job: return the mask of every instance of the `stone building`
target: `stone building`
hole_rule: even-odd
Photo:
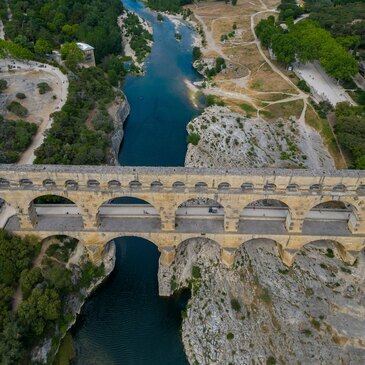
[[[89,67],[95,67],[96,65],[95,63],[94,48],[90,45],[86,43],[80,42],[76,42],[77,46],[79,47],[82,52],[84,56],[84,60],[80,63],[80,66],[88,68]]]

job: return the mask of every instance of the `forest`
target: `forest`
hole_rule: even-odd
[[[279,63],[287,65],[293,62],[298,58],[302,63],[318,60],[328,74],[338,79],[350,79],[358,73],[358,65],[357,61],[349,52],[354,45],[351,38],[347,40],[346,47],[335,39],[329,32],[321,28],[314,22],[309,20],[305,20],[295,24],[289,24],[288,31],[284,31],[280,25],[276,24],[273,16],[259,22],[255,29],[257,35],[264,46],[272,48],[276,56]]]
[[[77,244],[77,240],[64,237],[58,237],[58,242],[50,245],[39,265],[33,267],[34,259],[40,253],[41,243],[36,237],[19,238],[0,229],[0,363],[5,365],[29,364],[29,350],[46,336],[52,337],[56,332],[60,336],[66,329],[68,324],[73,317],[68,304],[68,297],[71,293],[79,295],[80,289],[89,286],[91,282],[103,274],[103,266],[97,268],[87,261],[80,265],[78,279],[72,278],[72,273],[65,265]],[[22,301],[17,307],[13,307],[13,298],[18,288],[22,297]],[[56,349],[53,345],[51,353]]]
[[[23,47],[33,52],[36,52],[35,46],[38,41],[42,40],[43,44],[49,44],[50,49],[57,48],[64,43],[78,40],[91,44],[95,49],[96,62],[100,63],[105,56],[112,54],[119,54],[121,51],[121,39],[120,32],[117,22],[117,17],[122,13],[123,7],[120,0],[33,0],[25,1],[13,0],[9,0],[9,5],[13,14],[12,22],[6,21],[3,10],[2,14],[2,18],[5,24],[5,32],[8,38]]]
[[[82,69],[77,72],[77,77],[70,80],[69,92],[67,100],[62,110],[53,114],[54,121],[51,128],[47,133],[43,144],[35,152],[36,158],[35,163],[40,164],[71,164],[80,165],[84,164],[95,165],[107,163],[108,151],[110,144],[110,135],[114,128],[113,123],[106,110],[107,105],[118,95],[123,96],[120,92],[113,89],[110,83],[105,78],[103,70],[97,67],[96,68]],[[86,123],[92,110],[94,112],[92,118],[88,124]]]
[[[193,3],[193,0],[147,0],[147,5],[152,9],[159,11],[165,11],[175,13],[180,13],[182,10],[182,6]]]

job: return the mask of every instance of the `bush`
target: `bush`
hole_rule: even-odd
[[[227,337],[228,340],[232,340],[234,338],[234,334],[230,332],[229,332],[226,337]]]
[[[269,356],[271,357],[267,358],[266,363],[266,365],[274,365],[276,364],[276,360],[273,356]]]
[[[187,137],[187,143],[192,143],[190,144],[196,145],[198,144],[200,139],[200,135],[197,133],[194,132],[190,134]]]
[[[7,110],[11,112],[20,117],[25,117],[28,115],[28,111],[27,108],[26,108],[19,103],[15,101],[12,101],[11,103],[7,105]]]
[[[236,298],[232,298],[234,299],[231,299],[231,305],[232,309],[238,312],[241,310],[241,305],[237,299]]]
[[[192,269],[192,277],[195,279],[200,279],[201,277],[201,271],[200,267],[196,266],[193,266]]]
[[[7,81],[3,79],[0,79],[0,92],[4,90],[8,87]]]
[[[193,62],[199,60],[201,58],[202,54],[202,53],[199,47],[193,47],[192,56],[193,58]]]
[[[157,20],[161,22],[164,21],[164,18],[161,13],[158,13],[157,16]]]
[[[334,252],[331,248],[327,248],[326,256],[330,258],[334,258],[335,257]]]
[[[305,92],[309,93],[310,92],[310,88],[306,82],[305,80],[300,80],[297,85],[299,88],[300,89]]]
[[[44,94],[52,90],[52,88],[47,84],[49,83],[43,82],[39,83],[38,82],[37,86],[39,90],[39,94]]]
[[[16,97],[19,99],[25,99],[26,97],[27,96],[23,93],[20,92],[16,94]]]

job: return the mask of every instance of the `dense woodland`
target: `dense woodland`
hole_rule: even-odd
[[[71,282],[72,273],[64,266],[76,245],[78,240],[59,237],[60,242],[49,246],[40,266],[33,267],[33,259],[39,254],[41,245],[37,239],[30,237],[23,239],[12,235],[0,229],[0,363],[5,365],[17,365],[23,363],[29,363],[29,349],[46,336],[51,336],[56,332],[58,337],[66,330],[66,326],[73,316],[67,303],[67,296],[71,293],[78,293],[82,287],[88,287],[92,280],[103,274],[103,267],[97,268],[86,261],[83,265],[76,285]],[[18,287],[22,293],[23,299],[16,311],[12,310],[12,299]],[[54,353],[56,343],[55,341],[52,348]]]
[[[106,107],[120,92],[114,90],[109,82],[105,79],[103,71],[99,68],[89,68],[78,71],[77,78],[72,79],[70,82],[68,99],[62,110],[53,114],[54,121],[51,128],[48,132],[44,141],[40,148],[35,151],[36,157],[35,163],[42,164],[71,164],[80,165],[84,164],[95,165],[107,163],[107,148],[110,144],[110,133],[114,130],[113,122],[107,112]],[[95,109],[95,114],[90,119],[90,113]]]
[[[193,0],[147,0],[147,5],[152,9],[160,11],[165,11],[174,13],[178,13],[182,11],[182,6],[193,3]]]
[[[34,52],[37,41],[47,42],[51,48],[59,48],[62,43],[78,40],[89,43],[95,47],[96,62],[101,62],[103,58],[111,54],[119,54],[121,51],[121,39],[120,32],[117,22],[117,17],[121,14],[123,7],[120,0],[33,0],[24,1],[13,0],[9,0],[9,4],[13,14],[13,18],[11,22],[7,21],[2,11],[2,18],[5,22],[5,30],[6,36],[21,46]]]

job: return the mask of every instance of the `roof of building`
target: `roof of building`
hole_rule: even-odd
[[[95,48],[90,45],[86,43],[80,42],[78,42],[76,43],[79,48],[83,51],[94,50],[94,49]]]

